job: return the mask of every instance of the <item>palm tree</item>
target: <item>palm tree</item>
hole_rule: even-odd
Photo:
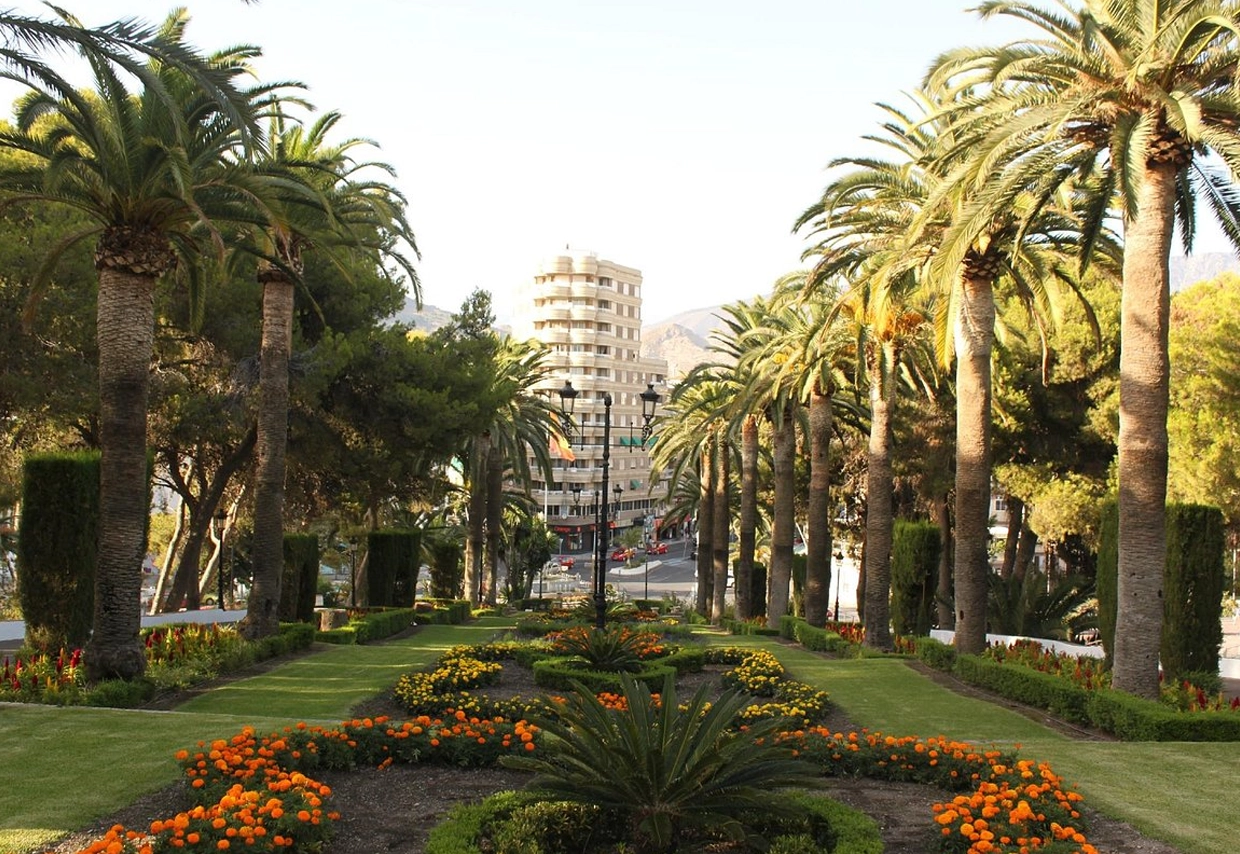
[[[719,424],[727,420],[725,414],[732,395],[727,378],[709,364],[698,367],[673,389],[660,421],[662,426],[652,451],[652,467],[671,471],[671,483],[681,484],[695,468],[699,487],[697,522],[697,599],[695,606],[699,613],[709,614],[713,603],[716,514],[729,515],[729,507],[716,505],[716,498],[720,493],[716,486]]]
[[[94,631],[84,659],[90,679],[141,675],[146,661],[137,635],[140,625],[139,592],[148,510],[146,422],[149,363],[153,347],[155,283],[181,255],[192,258],[199,250],[194,231],[215,221],[253,221],[262,190],[247,171],[225,159],[242,137],[223,110],[174,67],[151,63],[146,89],[136,95],[107,60],[88,56],[96,90],[84,93],[50,69],[27,81],[32,90],[18,103],[15,128],[0,131],[0,144],[29,155],[21,161],[6,164],[0,174],[0,189],[9,193],[8,203],[41,202],[77,208],[92,224],[53,247],[42,271],[45,278],[67,247],[88,237],[97,239],[95,261],[99,274],[97,329],[100,361],[101,535],[96,580]],[[169,42],[180,41],[186,18],[173,15],[162,31]],[[218,69],[235,77],[244,70],[234,55]]]
[[[807,510],[806,576],[804,596],[805,617],[811,625],[825,626],[832,577],[831,562],[832,547],[830,481],[831,477],[830,444],[838,408],[847,418],[860,415],[860,408],[853,403],[849,379],[855,359],[855,347],[844,325],[838,322],[835,305],[838,293],[833,287],[807,287],[808,275],[801,272],[782,277],[775,285],[767,331],[755,330],[748,338],[752,348],[750,358],[768,366],[763,381],[771,382],[771,370],[775,370],[775,385],[791,385],[797,398],[805,407],[807,416],[805,428],[810,464]]]
[[[558,409],[546,396],[534,393],[537,387],[549,378],[549,368],[545,365],[546,350],[538,340],[519,341],[505,335],[500,340],[495,360],[495,393],[498,404],[489,434],[484,491],[485,497],[485,563],[489,581],[486,590],[486,602],[494,605],[498,584],[498,574],[504,500],[503,484],[506,476],[511,477],[529,495],[532,481],[529,459],[531,453],[548,484],[554,477],[549,451],[549,442]]]
[[[942,57],[933,76],[965,92],[983,91],[986,97],[973,97],[974,118],[969,125],[974,156],[962,175],[984,198],[962,222],[947,254],[955,256],[987,219],[1023,193],[1048,200],[1057,186],[1080,175],[1097,175],[1088,209],[1084,210],[1082,264],[1091,260],[1107,219],[1118,205],[1124,228],[1120,385],[1119,486],[1120,493],[1119,600],[1113,685],[1147,698],[1158,695],[1158,650],[1162,619],[1161,581],[1165,562],[1165,510],[1167,455],[1169,256],[1174,225],[1178,223],[1186,251],[1192,248],[1198,196],[1213,210],[1233,244],[1240,248],[1240,198],[1229,178],[1240,170],[1240,110],[1233,73],[1240,56],[1240,3],[1211,0],[1084,0],[1081,8],[1055,14],[1029,2],[987,2],[978,9],[985,18],[1004,14],[1032,24],[1037,35],[997,48],[954,51]],[[1231,175],[1209,165],[1211,155],[1222,159]]]
[[[255,166],[259,173],[280,186],[281,216],[257,232],[259,261],[257,276],[263,291],[257,447],[256,452],[252,590],[242,631],[252,639],[277,632],[283,559],[283,514],[289,403],[289,368],[294,328],[294,291],[304,269],[302,255],[309,243],[330,255],[345,270],[344,255],[360,253],[386,272],[383,260],[393,260],[399,266],[416,302],[420,303],[420,285],[410,259],[398,250],[402,244],[417,250],[404,215],[404,198],[388,183],[359,177],[363,169],[391,175],[391,167],[381,163],[353,161],[351,151],[369,142],[358,137],[331,144],[326,139],[342,117],[336,111],[325,113],[308,126],[289,123],[278,103],[271,121],[269,153]]]

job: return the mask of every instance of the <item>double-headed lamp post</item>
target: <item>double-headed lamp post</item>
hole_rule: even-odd
[[[609,521],[606,507],[609,483],[611,410],[613,400],[610,392],[602,392],[604,411],[601,466],[602,470],[601,499],[598,503],[596,519],[596,539],[593,568],[593,597],[596,614],[596,629],[605,629],[606,613],[606,601],[605,580],[609,527]],[[641,393],[643,422],[642,435],[644,444],[651,434],[651,424],[660,395],[653,389],[653,383],[648,383],[646,391]],[[563,387],[558,390],[565,422],[571,427],[576,398],[579,394],[570,381],[566,381]],[[617,501],[622,488],[617,484]]]

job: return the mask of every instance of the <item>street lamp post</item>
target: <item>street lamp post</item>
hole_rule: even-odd
[[[834,613],[834,619],[836,623],[840,622],[840,595],[841,579],[843,564],[843,556],[842,552],[837,552],[835,556],[837,560],[836,575],[836,591]]]
[[[593,597],[596,614],[595,626],[600,630],[605,629],[606,613],[606,600],[605,581],[609,528],[609,520],[606,506],[609,489],[610,448],[612,395],[608,392],[603,392],[602,399],[604,410],[601,465],[602,473],[601,493],[596,508],[596,539],[593,570]],[[651,433],[650,423],[660,397],[653,387],[653,383],[647,383],[647,390],[639,395],[643,404],[643,443],[647,440]],[[565,421],[571,426],[576,397],[580,393],[572,386],[571,381],[566,381],[564,386],[557,391],[560,397]],[[617,484],[617,503],[622,488]]]
[[[225,534],[228,515],[225,510],[219,509],[215,515],[220,542],[217,571],[217,607],[222,610],[226,610],[225,596]]]
[[[349,545],[351,572],[350,599],[351,607],[357,608],[356,585],[357,587],[356,559],[358,540],[357,536],[351,536],[348,541]]]

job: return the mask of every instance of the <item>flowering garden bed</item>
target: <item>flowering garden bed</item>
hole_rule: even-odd
[[[331,790],[315,778],[331,770],[425,762],[486,768],[505,755],[534,755],[540,748],[543,733],[516,713],[520,704],[548,702],[542,698],[487,697],[477,692],[487,680],[498,687],[503,669],[545,653],[557,638],[531,644],[490,644],[452,649],[428,672],[403,678],[405,702],[428,697],[440,705],[399,723],[383,718],[359,718],[329,729],[300,724],[262,737],[251,729],[177,754],[196,805],[142,828],[116,827],[85,850],[92,852],[220,851],[236,847],[255,851],[313,850],[323,845],[339,816],[331,809]],[[721,681],[753,693],[754,699],[738,717],[752,721],[776,717],[785,723],[774,737],[827,775],[925,783],[960,793],[936,804],[926,820],[945,852],[1093,852],[1081,829],[1080,800],[1049,768],[1001,751],[984,750],[945,739],[892,736],[868,732],[833,732],[817,723],[826,695],[787,679],[777,660],[763,650],[709,647],[699,651],[704,666],[732,665]],[[663,660],[679,654],[672,644],[650,644],[648,654]],[[477,713],[495,703],[509,703],[512,715]]]

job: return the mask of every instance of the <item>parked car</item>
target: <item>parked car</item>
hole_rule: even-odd
[[[655,542],[646,547],[646,553],[649,555],[657,555],[666,554],[669,548],[667,543],[663,542]]]

